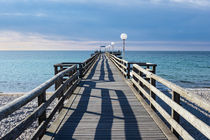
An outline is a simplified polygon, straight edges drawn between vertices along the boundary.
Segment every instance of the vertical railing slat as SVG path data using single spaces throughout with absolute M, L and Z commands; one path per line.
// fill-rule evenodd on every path
M 176 102 L 176 103 L 180 105 L 180 94 L 176 93 L 177 92 L 172 91 L 172 100 Z M 180 123 L 180 116 L 177 112 L 172 109 L 171 110 L 171 115 L 174 120 L 179 123 Z M 179 134 L 172 128 L 174 127 L 171 127 L 171 131 L 178 137 L 179 137 Z
M 38 97 L 38 106 L 39 106 L 44 103 L 46 102 L 46 91 L 45 91 L 40 95 Z M 38 119 L 38 124 L 41 125 L 44 120 L 45 122 L 46 118 L 46 111 L 44 111 L 40 117 Z M 39 138 L 40 138 L 40 140 L 43 135 L 43 133 L 42 133 Z M 46 129 L 42 131 L 43 132 L 47 131 L 46 130 Z

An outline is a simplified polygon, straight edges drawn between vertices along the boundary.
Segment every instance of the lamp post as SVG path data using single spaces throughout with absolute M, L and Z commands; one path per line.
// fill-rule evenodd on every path
M 111 42 L 112 50 L 112 55 L 114 51 L 114 48 L 115 42 Z
M 109 54 L 111 51 L 111 45 L 108 45 L 109 50 Z
M 125 41 L 127 38 L 127 34 L 126 33 L 122 33 L 120 36 L 120 37 L 123 41 L 123 59 L 125 59 Z

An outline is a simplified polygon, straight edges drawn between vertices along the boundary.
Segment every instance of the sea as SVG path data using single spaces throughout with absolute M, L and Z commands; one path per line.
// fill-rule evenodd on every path
M 65 62 L 82 62 L 89 58 L 93 51 L 0 51 L 0 93 L 7 92 L 27 92 L 31 90 L 44 82 L 49 79 L 54 75 L 54 70 L 53 65 L 58 63 Z M 144 62 L 152 63 L 157 64 L 157 75 L 158 75 L 182 87 L 187 88 L 210 88 L 210 51 L 126 51 L 125 58 L 127 61 Z

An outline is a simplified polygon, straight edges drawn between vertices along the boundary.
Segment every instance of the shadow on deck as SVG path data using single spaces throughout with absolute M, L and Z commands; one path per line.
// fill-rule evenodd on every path
M 102 55 L 100 59 L 96 63 L 87 77 L 87 78 L 80 83 L 80 87 L 83 89 L 77 94 L 76 98 L 71 106 L 64 108 L 68 110 L 64 118 L 58 127 L 57 131 L 54 133 L 47 131 L 45 135 L 50 136 L 54 139 L 141 139 L 148 136 L 147 130 L 153 130 L 149 133 L 150 137 L 154 137 L 153 133 L 157 134 L 160 139 L 166 139 L 162 133 L 157 126 L 152 127 L 156 129 L 150 129 L 152 120 L 146 112 L 147 111 L 138 111 L 136 110 L 142 109 L 136 98 L 132 95 L 130 90 L 128 86 L 126 88 L 126 85 L 119 73 L 115 71 L 114 66 L 110 66 L 110 63 L 106 57 Z M 142 130 L 144 135 L 142 138 L 141 133 Z M 137 114 L 135 114 L 133 109 L 137 112 Z M 143 126 L 145 124 L 150 124 L 147 126 Z M 140 130 L 139 126 L 142 126 L 141 130 Z M 136 100 L 136 101 L 132 103 L 133 100 Z M 138 118 L 137 120 L 136 115 Z

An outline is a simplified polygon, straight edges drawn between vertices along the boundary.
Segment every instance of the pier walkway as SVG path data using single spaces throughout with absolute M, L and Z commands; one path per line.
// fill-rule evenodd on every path
M 26 108 L 28 103 L 37 104 L 35 108 L 23 118 L 12 128 L 3 135 L 0 139 L 4 140 L 17 139 L 21 139 L 21 135 L 29 132 L 33 132 L 29 136 L 31 140 L 44 139 L 42 140 L 57 139 L 97 139 L 101 140 L 118 139 L 165 139 L 176 140 L 179 138 L 188 140 L 201 139 L 210 139 L 210 125 L 209 121 L 210 111 L 210 102 L 202 98 L 194 95 L 185 89 L 155 74 L 157 65 L 145 62 L 129 62 L 116 56 L 113 52 L 95 52 L 92 56 L 83 62 L 63 62 L 54 65 L 54 69 L 55 75 L 26 94 L 0 107 L 0 121 L 7 124 L 8 120 L 13 120 L 11 117 L 19 118 L 18 110 Z M 50 96 L 47 96 L 47 91 L 51 90 L 55 88 Z M 34 126 L 38 126 L 33 131 L 31 131 Z
M 142 105 L 138 100 L 129 86 L 126 82 L 124 78 L 116 67 L 103 53 L 96 62 L 96 63 L 87 75 L 83 78 L 71 97 L 60 112 L 57 120 L 53 122 L 50 128 L 46 132 L 42 139 L 107 139 L 152 139 L 167 139 L 163 133 Z

